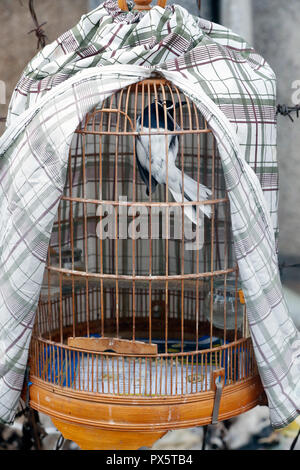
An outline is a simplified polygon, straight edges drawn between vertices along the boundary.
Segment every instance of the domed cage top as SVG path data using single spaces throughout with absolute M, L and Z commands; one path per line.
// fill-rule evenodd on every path
M 31 379 L 69 393 L 87 393 L 97 397 L 118 397 L 139 399 L 199 397 L 215 390 L 215 378 L 221 376 L 224 388 L 249 382 L 258 376 L 248 329 L 243 293 L 240 287 L 232 240 L 229 206 L 221 163 L 213 133 L 194 103 L 175 86 L 166 80 L 153 79 L 137 83 L 115 93 L 86 117 L 76 131 L 69 156 L 66 183 L 53 228 L 44 278 L 31 345 L 30 362 Z M 170 145 L 174 145 L 181 190 L 180 197 L 174 192 L 174 172 L 170 164 Z M 214 394 L 210 394 L 210 404 L 198 423 L 211 422 Z M 144 151 L 149 157 L 149 174 L 142 169 L 137 157 Z M 188 193 L 189 177 L 197 183 L 195 197 L 191 198 Z M 257 395 L 241 404 L 246 409 L 257 403 Z M 153 177 L 152 170 L 160 154 L 161 170 Z M 212 191 L 207 199 L 201 197 L 201 184 Z M 236 403 L 225 416 L 237 414 L 241 403 Z M 156 184 L 159 177 L 166 183 Z

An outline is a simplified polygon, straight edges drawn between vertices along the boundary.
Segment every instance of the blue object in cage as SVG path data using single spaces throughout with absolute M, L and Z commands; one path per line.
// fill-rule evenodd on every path
M 56 385 L 59 385 L 65 387 L 73 387 L 77 372 L 78 360 L 78 356 L 83 354 L 82 353 L 74 352 L 54 345 L 50 345 L 45 348 L 44 353 L 39 362 L 39 376 L 48 381 Z

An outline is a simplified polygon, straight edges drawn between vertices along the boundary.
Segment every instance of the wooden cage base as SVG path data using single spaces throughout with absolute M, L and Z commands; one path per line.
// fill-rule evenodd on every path
M 151 448 L 155 442 L 165 435 L 167 431 L 159 432 L 114 431 L 85 426 L 85 427 L 72 423 L 56 419 L 52 419 L 53 424 L 58 428 L 65 438 L 76 442 L 82 450 L 136 450 L 142 447 L 147 447 Z
M 29 389 L 29 406 L 51 417 L 54 424 L 61 432 L 64 437 L 77 443 L 81 449 L 90 450 L 136 450 L 143 446 L 150 447 L 169 430 L 206 425 L 211 423 L 215 396 L 214 391 L 192 394 L 188 396 L 134 397 L 125 397 L 74 391 L 46 383 L 38 378 L 31 375 L 30 380 L 32 384 Z M 224 387 L 220 404 L 219 415 L 219 421 L 233 417 L 249 410 L 262 402 L 264 394 L 260 379 L 258 375 Z M 27 394 L 25 389 L 22 394 Z

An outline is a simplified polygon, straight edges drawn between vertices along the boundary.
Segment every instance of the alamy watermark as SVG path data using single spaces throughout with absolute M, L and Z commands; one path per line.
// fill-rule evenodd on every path
M 191 219 L 191 215 L 197 206 L 185 206 L 184 210 L 185 218 L 182 217 L 182 207 L 175 205 L 165 205 L 161 204 L 147 205 L 127 203 L 127 196 L 120 196 L 118 205 L 108 203 L 104 203 L 98 206 L 96 215 L 100 218 L 96 228 L 97 237 L 103 240 L 108 239 L 130 239 L 134 240 L 143 239 L 166 239 L 182 240 L 186 250 L 198 250 L 203 247 L 204 239 L 204 215 L 199 205 L 198 208 L 198 215 L 193 218 L 198 223 L 193 223 Z
M 292 93 L 291 100 L 294 106 L 300 105 L 300 80 L 296 80 L 292 82 L 291 88 L 294 90 L 296 90 Z

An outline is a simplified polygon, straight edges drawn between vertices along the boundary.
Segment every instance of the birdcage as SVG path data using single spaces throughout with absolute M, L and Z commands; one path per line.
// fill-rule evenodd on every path
M 115 449 L 133 449 L 151 445 L 169 430 L 203 425 L 232 417 L 257 405 L 262 392 L 247 324 L 246 310 L 233 249 L 229 205 L 221 163 L 213 132 L 193 102 L 171 83 L 160 78 L 152 78 L 120 90 L 87 115 L 75 132 L 70 152 L 65 190 L 60 202 L 52 233 L 45 272 L 30 349 L 30 376 L 29 399 L 32 407 L 49 415 L 65 437 L 77 442 L 82 448 Z M 173 155 L 182 186 L 180 197 L 174 192 L 173 170 L 168 161 Z M 152 173 L 158 151 L 166 183 L 158 183 Z M 149 159 L 148 175 L 141 167 L 141 154 L 145 146 Z M 198 191 L 194 198 L 189 197 L 190 178 L 194 180 Z M 200 191 L 205 185 L 210 191 L 207 198 L 201 197 Z M 171 144 L 175 149 L 171 155 Z

